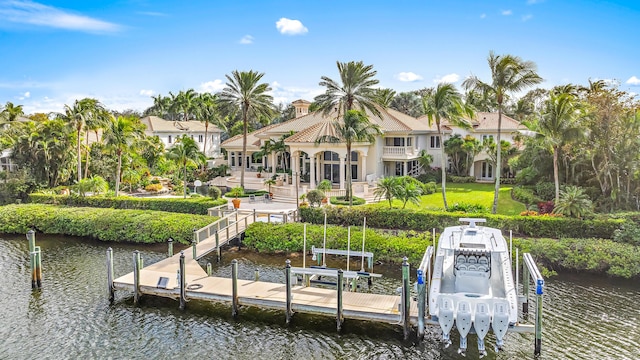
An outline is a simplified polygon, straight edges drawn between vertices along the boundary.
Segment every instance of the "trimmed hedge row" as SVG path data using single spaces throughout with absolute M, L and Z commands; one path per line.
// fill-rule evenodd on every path
M 25 234 L 28 230 L 32 229 L 45 234 L 54 234 L 87 237 L 103 241 L 146 243 L 159 243 L 164 242 L 170 237 L 184 244 L 189 244 L 193 237 L 193 229 L 203 227 L 218 219 L 210 216 L 185 214 L 145 210 L 127 210 L 81 207 L 71 207 L 40 204 L 23 204 L 21 205 L 9 205 L 0 207 L 0 233 L 11 234 Z
M 54 195 L 35 193 L 29 195 L 31 203 L 62 205 L 80 207 L 88 207 L 126 209 L 153 210 L 180 213 L 207 215 L 207 209 L 228 203 L 226 199 L 221 199 L 213 200 L 207 197 L 181 198 L 145 198 L 121 196 L 117 197 L 94 196 L 86 197 L 76 196 Z
M 409 261 L 417 266 L 421 261 L 425 250 L 431 241 L 431 234 L 426 232 L 419 233 L 411 231 L 401 233 L 397 236 L 367 228 L 365 250 L 374 253 L 374 260 L 392 263 L 401 263 L 404 256 L 408 257 Z M 303 252 L 303 233 L 304 225 L 300 223 L 277 224 L 259 223 L 252 223 L 246 231 L 243 244 L 249 248 L 262 252 L 270 253 L 283 251 L 288 252 Z M 347 228 L 338 226 L 327 226 L 327 248 L 346 249 L 348 232 Z M 312 245 L 319 247 L 323 246 L 324 227 L 319 225 L 307 225 L 307 249 L 311 249 Z M 351 250 L 362 251 L 362 228 L 351 228 Z
M 367 225 L 375 228 L 426 231 L 433 228 L 442 229 L 447 226 L 459 225 L 459 217 L 468 217 L 469 214 L 441 212 L 422 210 L 392 209 L 368 206 L 348 207 L 335 206 L 337 207 L 313 208 L 300 208 L 300 214 L 303 221 L 315 224 L 322 224 L 324 220 L 324 214 L 326 210 L 328 224 L 345 225 L 362 225 L 363 217 L 367 217 Z M 479 217 L 487 219 L 486 225 L 506 231 L 511 230 L 516 234 L 523 236 L 557 238 L 576 238 L 591 237 L 609 239 L 613 237 L 614 231 L 620 228 L 625 220 L 581 220 L 568 218 L 532 216 L 513 216 L 486 214 L 472 214 L 473 217 Z

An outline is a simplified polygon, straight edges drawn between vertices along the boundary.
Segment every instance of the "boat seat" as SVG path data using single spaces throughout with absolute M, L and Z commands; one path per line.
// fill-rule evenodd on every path
M 456 263 L 457 265 L 466 263 L 466 256 L 461 254 L 462 255 L 458 255 L 456 259 Z
M 470 264 L 476 264 L 478 262 L 477 257 L 473 255 L 469 255 L 468 260 L 467 258 L 467 263 Z
M 466 270 L 469 271 L 477 271 L 478 269 L 477 265 L 476 265 L 470 264 L 472 265 L 468 265 Z
M 477 271 L 484 272 L 488 272 L 489 270 L 489 269 L 488 265 L 484 264 L 478 264 L 477 266 L 476 264 L 477 270 Z
M 478 260 L 478 264 L 483 264 L 487 265 L 488 264 L 488 260 L 487 256 L 483 255 L 484 256 L 480 256 Z

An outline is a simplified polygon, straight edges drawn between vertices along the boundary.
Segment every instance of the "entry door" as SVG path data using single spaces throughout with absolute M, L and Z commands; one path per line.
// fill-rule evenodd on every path
M 488 162 L 484 161 L 481 165 L 481 179 L 486 180 L 492 180 L 493 178 L 493 169 L 492 165 Z

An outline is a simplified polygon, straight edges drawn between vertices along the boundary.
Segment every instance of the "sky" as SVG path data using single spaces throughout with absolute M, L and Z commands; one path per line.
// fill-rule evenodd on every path
M 112 110 L 144 110 L 153 104 L 152 96 L 194 88 L 198 92 L 222 90 L 228 74 L 235 70 L 262 72 L 276 103 L 288 103 L 297 99 L 311 100 L 324 91 L 318 84 L 322 75 L 338 80 L 336 61 L 360 61 L 373 66 L 381 86 L 403 92 L 434 86 L 441 82 L 451 82 L 459 87 L 466 76 L 475 75 L 485 81 L 491 81 L 487 60 L 489 52 L 514 55 L 536 64 L 545 88 L 568 83 L 587 85 L 590 79 L 617 82 L 622 90 L 640 94 L 640 1 L 483 0 L 447 1 L 434 0 L 356 1 L 312 0 L 296 1 L 130 0 L 52 1 L 0 0 L 0 106 L 9 101 L 24 108 L 25 113 L 61 111 L 65 105 L 86 97 L 96 98 Z

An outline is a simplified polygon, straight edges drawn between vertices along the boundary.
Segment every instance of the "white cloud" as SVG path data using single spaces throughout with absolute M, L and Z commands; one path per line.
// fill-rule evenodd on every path
M 278 30 L 281 34 L 292 35 L 297 35 L 306 34 L 309 30 L 298 20 L 294 20 L 286 18 L 282 18 L 276 22 L 276 26 Z
M 225 83 L 221 80 L 219 79 L 215 79 L 217 80 L 210 81 L 200 84 L 200 92 L 207 92 L 214 93 L 220 91 L 225 87 Z
M 250 35 L 244 35 L 239 41 L 240 44 L 252 44 L 254 38 Z
M 27 0 L 0 1 L 0 17 L 9 22 L 64 29 L 97 33 L 104 33 L 117 32 L 122 30 L 122 26 L 112 23 L 73 13 L 60 9 Z
M 423 77 L 419 75 L 412 72 L 401 72 L 394 76 L 394 77 L 400 81 L 405 82 L 412 82 L 419 81 L 423 79 Z
M 304 88 L 284 86 L 277 82 L 278 81 L 273 81 L 270 85 L 272 89 L 269 93 L 273 98 L 275 104 L 287 104 L 298 99 L 302 99 L 306 100 L 311 101 L 317 96 L 325 92 L 325 89 L 320 87 L 312 88 Z
M 486 18 L 486 14 L 484 13 L 480 15 L 481 20 L 482 19 Z
M 525 22 L 531 19 L 532 17 L 533 19 L 533 15 L 529 14 L 522 16 L 522 21 Z
M 451 73 L 438 78 L 434 79 L 434 83 L 454 83 L 458 81 L 459 81 L 460 77 L 461 76 L 455 73 Z
M 22 95 L 26 98 L 30 98 L 31 95 L 29 91 L 26 92 Z
M 143 89 L 141 90 L 140 90 L 139 94 L 145 96 L 152 96 L 156 93 L 152 90 Z
M 637 86 L 640 85 L 640 78 L 639 78 L 635 76 L 631 76 L 626 82 L 626 84 Z
M 501 14 L 505 16 L 513 15 L 512 14 L 512 10 L 504 10 L 500 12 L 502 13 Z

